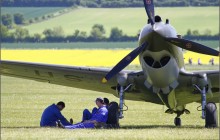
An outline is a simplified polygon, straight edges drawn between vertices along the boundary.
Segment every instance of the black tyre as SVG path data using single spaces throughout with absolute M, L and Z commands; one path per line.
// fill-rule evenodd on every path
M 218 126 L 217 117 L 217 108 L 215 103 L 211 102 L 207 103 L 207 104 L 205 108 L 206 117 L 205 118 L 205 127 L 208 128 L 213 128 Z
M 175 126 L 181 126 L 181 119 L 177 117 L 174 119 L 174 122 Z

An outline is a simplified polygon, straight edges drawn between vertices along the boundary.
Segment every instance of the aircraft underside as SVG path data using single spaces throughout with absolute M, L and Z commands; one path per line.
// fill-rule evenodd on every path
M 186 105 L 190 103 L 195 102 L 201 103 L 202 118 L 207 120 L 206 121 L 206 124 L 209 120 L 206 119 L 210 117 L 206 115 L 209 113 L 207 111 L 215 113 L 210 115 L 214 117 L 211 120 L 211 125 L 207 123 L 205 127 L 212 127 L 213 125 L 216 126 L 217 118 L 216 116 L 217 108 L 215 104 L 220 102 L 220 96 L 219 87 L 215 84 L 211 85 L 211 83 L 206 84 L 208 85 L 203 85 L 204 83 L 200 81 L 202 80 L 197 80 L 198 83 L 194 82 L 195 78 L 190 77 L 184 78 L 179 78 L 182 80 L 178 80 L 178 86 L 174 89 L 172 89 L 170 93 L 164 94 L 162 91 L 155 94 L 151 88 L 151 92 L 149 92 L 149 91 L 144 84 L 142 85 L 139 83 L 143 83 L 143 79 L 138 79 L 139 84 L 136 83 L 136 84 L 140 86 L 136 87 L 130 85 L 123 91 L 127 92 L 123 95 L 123 98 L 127 99 L 136 100 L 145 100 L 143 101 L 164 105 L 168 108 L 165 112 L 165 113 L 174 114 L 174 112 L 177 116 L 174 120 L 176 126 L 180 126 L 181 125 L 181 121 L 180 116 L 185 113 L 186 114 L 190 114 L 190 111 L 188 110 Z M 121 98 L 122 98 L 123 90 L 119 90 L 118 89 L 119 93 L 120 102 L 123 102 Z M 123 108 L 122 104 L 120 108 Z M 182 76 L 181 74 L 180 77 Z M 197 77 L 200 78 L 202 77 Z M 206 108 L 209 107 L 211 108 Z

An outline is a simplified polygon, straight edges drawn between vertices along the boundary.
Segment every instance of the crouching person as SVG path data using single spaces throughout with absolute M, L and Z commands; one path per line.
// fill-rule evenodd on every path
M 103 98 L 97 98 L 95 102 L 98 107 L 97 111 L 94 112 L 89 115 L 84 116 L 85 114 L 84 112 L 83 115 L 83 121 L 79 123 L 72 125 L 66 125 L 62 124 L 62 127 L 66 129 L 78 129 L 82 128 L 80 129 L 87 128 L 94 128 L 106 123 L 106 122 L 108 118 L 108 111 L 106 107 L 106 105 L 104 105 L 104 101 Z
M 59 102 L 55 105 L 56 104 L 53 104 L 47 107 L 44 111 L 41 118 L 40 125 L 42 127 L 56 127 L 58 122 L 60 121 L 63 125 L 71 125 L 72 123 L 72 119 L 70 119 L 71 121 L 71 123 L 67 121 L 65 117 L 61 114 L 61 112 L 65 107 L 65 103 L 61 101 Z

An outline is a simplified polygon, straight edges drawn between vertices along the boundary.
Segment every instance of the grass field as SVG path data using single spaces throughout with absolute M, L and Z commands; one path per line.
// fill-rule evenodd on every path
M 213 139 L 219 139 L 219 129 L 208 129 L 204 128 L 204 120 L 200 119 L 201 113 L 196 108 L 201 104 L 195 103 L 188 104 L 186 108 L 190 110 L 192 114 L 186 115 L 182 115 L 182 127 L 174 128 L 173 120 L 176 115 L 165 114 L 166 107 L 150 103 L 125 100 L 125 102 L 129 109 L 128 111 L 124 113 L 125 118 L 120 121 L 121 129 L 113 130 L 107 129 L 103 130 L 67 130 L 52 128 L 40 128 L 39 123 L 42 112 L 48 105 L 55 103 L 61 100 L 66 103 L 66 107 L 62 113 L 68 118 L 73 118 L 75 123 L 81 121 L 82 110 L 86 108 L 91 110 L 95 105 L 93 100 L 97 97 L 106 97 L 110 99 L 110 101 L 118 101 L 119 99 L 110 94 L 85 90 L 61 86 L 16 78 L 1 76 L 1 139 L 14 139 L 18 140 L 29 139 L 74 139 L 79 140 L 83 139 L 94 140 L 110 139 L 119 140 L 135 140 L 152 139 L 159 140 L 194 139 L 192 140 L 204 139 L 208 140 Z M 6 59 L 27 61 L 36 62 L 72 65 L 102 66 L 109 67 L 115 65 L 124 55 L 130 51 L 129 49 L 125 50 L 76 50 L 22 50 L 3 50 L 1 52 L 1 58 Z M 193 66 L 186 65 L 187 69 L 193 70 L 208 69 L 218 69 L 219 66 L 204 65 L 200 66 L 193 65 Z M 138 61 L 136 59 L 128 69 L 141 69 L 137 65 Z M 194 53 L 193 56 L 197 56 Z
M 125 103 L 130 109 L 124 113 L 125 118 L 120 121 L 121 129 L 113 130 L 67 130 L 52 128 L 39 128 L 39 123 L 42 111 L 49 105 L 57 102 L 61 100 L 66 103 L 66 107 L 62 112 L 66 118 L 73 118 L 75 123 L 81 120 L 82 111 L 85 107 L 91 110 L 94 106 L 94 99 L 97 97 L 106 97 L 113 101 L 118 101 L 118 98 L 110 94 L 103 93 L 67 87 L 38 82 L 16 78 L 1 76 L 1 140 L 12 139 L 20 140 L 27 139 L 77 139 L 100 140 L 104 139 L 108 140 L 110 139 L 119 140 L 141 140 L 146 139 L 165 140 L 188 139 L 186 140 L 194 139 L 192 140 L 204 139 L 208 140 L 219 139 L 219 129 L 204 129 L 204 120 L 200 119 L 201 113 L 195 109 L 200 105 L 197 103 L 193 103 L 186 106 L 192 113 L 188 115 L 182 115 L 182 127 L 174 128 L 173 120 L 176 115 L 165 114 L 166 107 L 164 106 L 144 102 L 130 101 L 126 100 Z
M 4 14 L 9 14 L 14 15 L 12 14 L 18 13 L 23 14 L 23 15 L 25 19 L 25 20 L 32 19 L 36 17 L 42 17 L 40 16 L 51 14 L 56 13 L 56 12 L 61 10 L 65 8 L 63 7 L 1 7 L 1 12 L 2 16 Z
M 2 49 L 125 49 L 129 48 L 132 49 L 136 47 L 137 47 L 138 43 L 136 42 L 75 42 L 73 43 L 2 43 L 1 46 Z M 197 42 L 204 45 L 208 46 L 215 49 L 219 50 L 219 41 L 215 40 L 211 40 L 209 41 L 195 41 Z
M 73 34 L 74 30 L 78 29 L 81 31 L 86 31 L 88 36 L 90 34 L 91 28 L 94 24 L 101 24 L 105 26 L 107 36 L 108 36 L 112 27 L 117 27 L 123 30 L 124 33 L 128 35 L 136 35 L 141 28 L 145 25 L 147 21 L 147 17 L 144 8 L 115 8 L 111 9 L 105 8 L 79 8 L 73 11 L 49 20 L 42 22 L 30 25 L 25 27 L 29 30 L 31 34 L 37 33 L 41 33 L 47 28 L 51 28 L 61 26 L 64 30 L 65 34 Z M 161 16 L 165 22 L 166 17 L 170 19 L 170 23 L 174 26 L 179 34 L 185 34 L 188 29 L 194 30 L 198 30 L 202 35 L 206 29 L 210 30 L 212 34 L 217 34 L 219 31 L 218 26 L 219 28 L 219 12 L 218 7 L 186 7 L 182 8 L 178 7 L 179 8 L 156 8 L 156 14 Z

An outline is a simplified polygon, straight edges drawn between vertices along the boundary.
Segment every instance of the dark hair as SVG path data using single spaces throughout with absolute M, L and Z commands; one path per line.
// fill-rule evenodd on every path
M 58 102 L 57 105 L 59 105 L 63 107 L 64 109 L 65 107 L 65 103 L 62 101 Z
M 103 98 L 100 97 L 95 100 L 98 101 L 102 103 L 103 105 L 104 103 Z
M 104 98 L 104 103 L 108 105 L 109 103 L 109 99 L 108 98 Z

